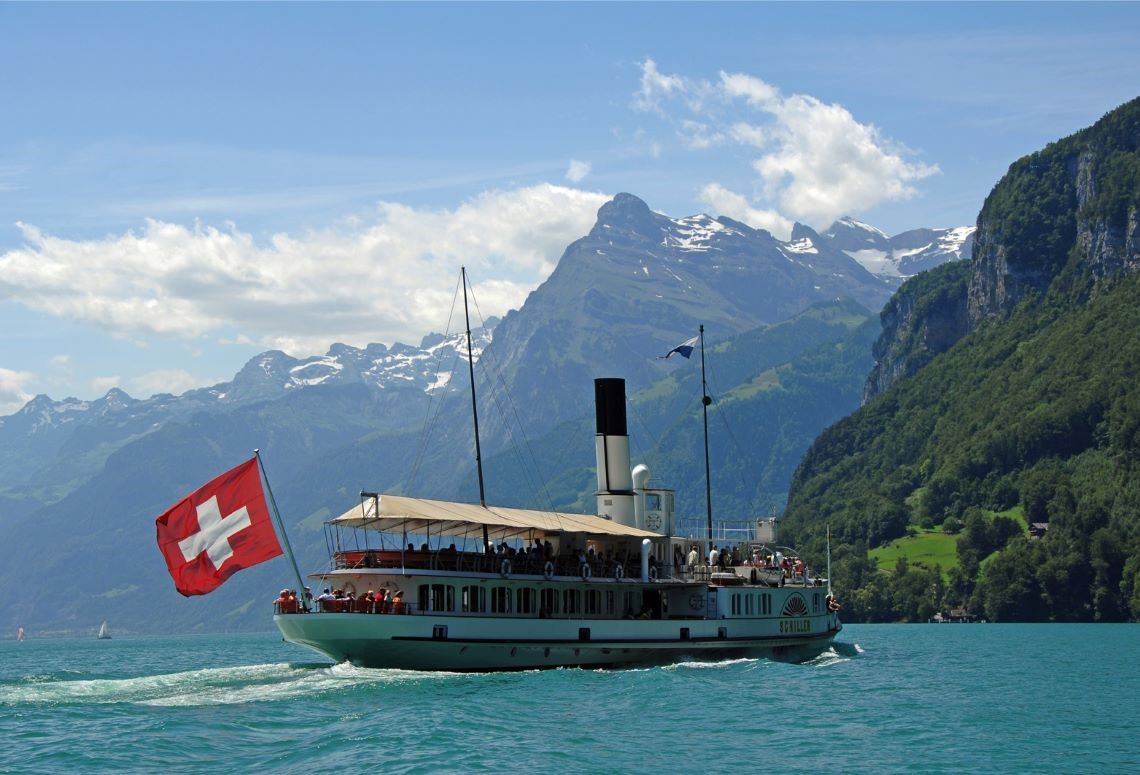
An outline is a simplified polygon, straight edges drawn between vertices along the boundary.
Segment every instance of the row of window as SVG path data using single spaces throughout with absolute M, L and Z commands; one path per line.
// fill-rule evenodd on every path
M 731 613 L 735 616 L 750 616 L 754 615 L 767 616 L 772 614 L 772 595 L 768 593 L 747 593 L 733 592 L 730 597 Z M 822 594 L 815 591 L 812 595 L 812 613 L 817 614 L 823 611 Z
M 748 616 L 755 615 L 766 616 L 772 614 L 772 593 L 745 593 L 733 592 L 730 598 L 731 614 L 735 616 Z
M 617 617 L 638 611 L 641 603 L 640 590 L 566 589 L 471 585 L 457 588 L 451 585 L 434 583 L 419 585 L 419 606 L 421 611 L 534 615 L 576 614 Z

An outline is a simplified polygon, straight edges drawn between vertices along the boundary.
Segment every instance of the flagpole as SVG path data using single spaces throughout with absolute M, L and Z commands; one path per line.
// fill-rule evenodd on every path
M 273 514 L 276 520 L 279 532 L 284 544 L 285 550 L 292 566 L 298 582 L 298 588 L 299 604 L 302 610 L 309 611 L 309 602 L 305 595 L 305 586 L 297 564 L 274 497 L 263 462 L 257 448 L 254 452 L 268 495 Z
M 828 587 L 827 592 L 829 596 L 832 595 L 831 568 L 830 537 L 830 527 L 828 523 L 826 531 L 827 539 L 826 548 L 827 546 L 827 575 Z
M 699 328 L 701 355 L 702 381 L 702 405 L 704 425 L 704 445 L 706 484 L 707 529 L 710 548 L 713 540 L 713 529 L 711 499 L 711 486 L 708 437 L 707 408 L 711 402 L 707 389 L 705 366 L 704 327 L 702 323 Z

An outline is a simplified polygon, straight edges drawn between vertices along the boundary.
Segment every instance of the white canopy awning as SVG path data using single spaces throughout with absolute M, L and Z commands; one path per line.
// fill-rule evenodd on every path
M 409 533 L 457 536 L 481 534 L 483 525 L 487 527 L 489 536 L 495 540 L 521 535 L 539 537 L 561 533 L 584 533 L 588 535 L 659 539 L 661 534 L 620 524 L 598 516 L 526 509 L 495 507 L 382 494 L 375 498 L 370 498 L 331 521 L 332 525 L 388 531 L 405 531 Z

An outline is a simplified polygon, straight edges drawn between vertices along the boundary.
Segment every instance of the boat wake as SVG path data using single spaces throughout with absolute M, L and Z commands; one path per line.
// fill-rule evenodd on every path
M 682 670 L 719 669 L 725 669 L 740 665 L 749 665 L 766 661 L 759 658 L 734 658 L 715 661 L 707 660 L 696 660 L 684 661 L 669 665 L 663 666 L 663 670 L 671 672 Z
M 802 664 L 813 667 L 827 667 L 847 662 L 863 653 L 863 649 L 858 644 L 834 642 L 827 650 Z
M 460 674 L 358 668 L 346 662 L 334 665 L 279 663 L 209 669 L 117 679 L 75 679 L 74 674 L 39 675 L 29 676 L 18 682 L 0 685 L 0 706 L 98 704 L 126 703 L 151 706 L 186 707 L 284 701 L 300 697 L 320 695 L 370 686 L 417 684 L 444 679 Z

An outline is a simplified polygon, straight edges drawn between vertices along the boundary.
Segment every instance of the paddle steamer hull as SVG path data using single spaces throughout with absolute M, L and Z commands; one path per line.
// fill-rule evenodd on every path
M 780 628 L 719 620 L 626 621 L 614 622 L 584 619 L 509 621 L 474 616 L 460 621 L 450 617 L 349 614 L 334 614 L 280 615 L 275 618 L 285 640 L 312 648 L 334 659 L 366 667 L 417 670 L 467 671 L 517 670 L 577 666 L 600 667 L 677 662 L 687 658 L 714 660 L 748 657 L 765 657 L 798 662 L 813 658 L 828 649 L 840 626 L 830 616 L 797 620 L 797 626 L 810 631 L 796 635 L 763 634 L 759 631 Z
M 687 658 L 720 660 L 741 657 L 766 657 L 795 662 L 808 660 L 827 650 L 841 627 L 837 614 L 827 610 L 824 587 L 806 583 L 776 587 L 743 583 L 728 585 L 698 581 L 523 576 L 473 575 L 428 570 L 411 573 L 355 570 L 314 575 L 314 580 L 336 588 L 405 590 L 408 601 L 372 605 L 363 611 L 336 612 L 336 604 L 317 604 L 310 613 L 278 613 L 274 620 L 287 641 L 307 646 L 335 660 L 373 668 L 460 671 L 516 670 L 568 666 L 610 666 L 673 662 Z M 486 605 L 508 600 L 515 605 L 499 603 L 501 613 L 486 614 Z M 527 611 L 523 600 L 552 606 Z M 580 613 L 596 600 L 596 615 Z M 621 615 L 627 604 L 641 616 Z

